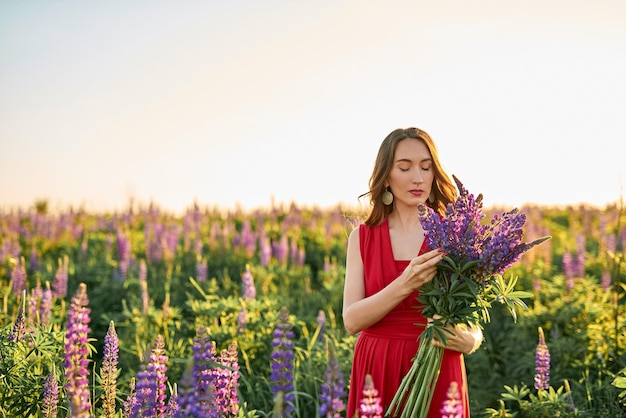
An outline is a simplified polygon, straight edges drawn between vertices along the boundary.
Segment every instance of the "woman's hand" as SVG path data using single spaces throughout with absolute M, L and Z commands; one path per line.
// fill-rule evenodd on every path
M 445 254 L 439 249 L 435 249 L 420 255 L 412 259 L 399 278 L 402 282 L 406 289 L 406 293 L 407 295 L 420 288 L 425 284 L 431 281 L 435 276 L 437 272 L 437 265 L 442 259 Z
M 457 351 L 466 354 L 470 354 L 476 351 L 480 346 L 482 344 L 483 336 L 482 330 L 477 326 L 473 325 L 468 327 L 466 324 L 458 324 L 454 326 L 448 325 L 445 327 L 454 333 L 454 335 L 446 332 L 446 344 L 440 341 L 436 337 L 432 339 L 432 344 L 438 347 Z M 430 322 L 433 320 L 429 318 L 428 321 Z

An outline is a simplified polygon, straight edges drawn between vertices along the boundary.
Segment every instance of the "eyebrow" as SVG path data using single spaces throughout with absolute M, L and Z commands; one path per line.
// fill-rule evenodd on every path
M 414 162 L 410 159 L 406 158 L 401 158 L 395 161 L 396 163 L 403 162 L 407 162 L 411 163 Z M 425 162 L 432 161 L 432 159 L 431 157 L 427 157 L 418 162 L 420 163 Z

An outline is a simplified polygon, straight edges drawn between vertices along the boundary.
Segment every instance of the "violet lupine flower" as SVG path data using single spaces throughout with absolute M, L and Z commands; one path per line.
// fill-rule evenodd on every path
M 289 321 L 289 313 L 287 308 L 283 306 L 280 311 L 273 334 L 272 347 L 273 347 L 270 359 L 271 372 L 270 379 L 270 388 L 273 395 L 275 396 L 280 393 L 282 401 L 281 417 L 290 418 L 294 410 L 294 406 L 293 402 L 295 398 L 294 391 L 293 361 L 294 357 L 293 348 L 293 342 L 294 334 L 292 330 L 292 325 Z
M 565 284 L 568 291 L 574 288 L 574 284 L 575 274 L 576 267 L 574 265 L 574 260 L 571 252 L 567 251 L 563 254 L 562 262 L 563 266 L 563 271 L 565 278 Z
M 217 360 L 219 365 L 212 370 L 215 392 L 214 397 L 217 410 L 220 417 L 229 416 L 237 416 L 239 412 L 239 403 L 237 391 L 239 375 L 238 354 L 236 341 L 232 341 L 227 350 L 222 350 L 221 354 Z
M 68 268 L 69 258 L 65 255 L 62 261 L 59 257 L 58 266 L 55 274 L 52 286 L 53 291 L 53 295 L 60 299 L 64 299 L 67 295 L 68 275 Z
M 201 258 L 199 255 L 198 258 L 196 265 L 196 276 L 197 280 L 199 283 L 203 283 L 207 281 L 208 265 L 206 258 Z
M 288 237 L 283 234 L 278 242 L 272 242 L 272 254 L 275 258 L 280 264 L 287 264 L 288 248 Z
M 104 339 L 103 358 L 101 369 L 101 385 L 104 391 L 102 398 L 102 402 L 103 416 L 108 417 L 116 417 L 116 389 L 118 368 L 119 344 L 113 320 L 110 322 L 108 330 Z
M 40 264 L 39 258 L 36 247 L 34 244 L 31 247 L 31 249 L 29 259 L 29 266 L 30 266 L 29 270 L 32 272 L 37 270 L 41 267 Z
M 90 321 L 90 310 L 88 306 L 87 287 L 85 283 L 80 283 L 78 290 L 72 300 L 69 308 L 67 328 L 65 339 L 65 357 L 64 361 L 65 375 L 65 390 L 70 403 L 70 414 L 74 417 L 89 418 L 91 405 L 89 386 L 89 342 L 88 335 L 90 331 L 89 325 Z
M 242 297 L 245 299 L 254 299 L 256 296 L 256 289 L 254 283 L 254 279 L 252 275 L 250 269 L 250 265 L 246 264 L 244 273 L 242 275 Z
M 49 374 L 47 378 L 45 383 L 43 397 L 42 414 L 44 418 L 56 418 L 57 416 L 58 405 L 59 387 L 55 371 L 54 372 L 54 368 Z
M 320 309 L 317 318 L 317 322 L 318 326 L 320 329 L 318 336 L 318 341 L 320 341 L 324 340 L 324 337 L 326 325 L 326 316 L 324 310 Z
M 342 410 L 345 410 L 345 404 L 342 399 L 346 395 L 345 388 L 345 384 L 339 363 L 335 351 L 333 344 L 328 342 L 328 363 L 325 372 L 325 380 L 321 387 L 321 393 L 320 398 L 321 404 L 318 410 L 319 415 L 328 418 L 340 418 Z
M 178 401 L 178 394 L 177 392 L 173 392 L 170 396 L 166 406 L 166 409 L 164 417 L 167 417 L 172 418 L 176 417 L 180 409 L 180 407 Z
M 21 302 L 19 307 L 14 325 L 8 339 L 9 341 L 14 342 L 23 341 L 26 330 L 25 305 L 26 293 L 25 289 L 22 293 L 22 297 Z
M 27 299 L 28 301 L 28 322 L 29 326 L 33 326 L 36 322 L 41 324 L 41 320 L 39 316 L 40 307 L 43 295 L 43 291 L 41 285 L 41 283 L 38 279 L 36 286 L 31 292 Z
M 195 410 L 200 414 L 195 416 L 212 417 L 219 417 L 217 408 L 214 407 L 215 395 L 215 376 L 212 372 L 211 369 L 216 359 L 216 352 L 215 343 L 211 341 L 206 326 L 199 326 L 194 339 L 193 352 L 193 368 L 192 375 L 195 389 L 194 394 L 194 399 L 190 402 Z
M 540 390 L 545 390 L 549 389 L 550 367 L 550 355 L 549 350 L 546 344 L 543 329 L 539 326 L 539 341 L 536 350 L 536 362 L 534 382 L 535 389 Z
M 372 378 L 370 374 L 367 374 L 365 378 L 365 382 L 359 407 L 358 414 L 359 418 L 383 418 L 383 408 L 381 404 L 381 397 L 379 396 L 379 392 L 374 386 Z
M 27 288 L 27 274 L 26 272 L 24 259 L 22 256 L 16 263 L 13 267 L 11 271 L 11 275 L 12 287 L 14 295 L 19 297 Z
M 267 266 L 270 261 L 272 253 L 272 249 L 269 238 L 264 234 L 260 239 L 260 266 Z
M 52 308 L 52 302 L 53 294 L 49 282 L 46 282 L 46 287 L 43 291 L 41 300 L 39 313 L 40 323 L 43 325 L 47 325 L 50 320 Z
M 130 418 L 149 417 L 162 417 L 166 409 L 166 402 L 167 364 L 168 358 L 165 353 L 163 336 L 159 334 L 155 340 L 153 348 L 150 353 L 147 363 L 142 365 L 141 369 L 137 374 L 137 379 L 135 387 L 135 394 L 137 403 L 131 410 Z
M 142 307 L 142 312 L 145 316 L 148 312 L 149 308 L 149 298 L 147 280 L 147 267 L 145 259 L 141 259 L 139 265 L 139 275 L 138 280 L 140 287 L 141 291 Z
M 127 271 L 130 264 L 131 256 L 131 248 L 130 241 L 127 235 L 120 230 L 118 230 L 116 234 L 117 257 L 119 264 L 119 278 L 123 280 L 127 277 Z
M 611 286 L 612 279 L 611 275 L 609 271 L 605 269 L 602 274 L 601 284 L 601 288 L 605 291 L 609 290 Z
M 458 382 L 452 381 L 447 392 L 447 399 L 443 403 L 442 407 L 440 410 L 441 418 L 462 418 L 464 415 L 464 409 L 463 405 L 461 401 L 461 397 L 460 393 L 458 389 Z
M 480 284 L 487 278 L 495 274 L 501 274 L 514 263 L 519 260 L 526 251 L 550 238 L 546 236 L 528 243 L 522 243 L 523 229 L 526 218 L 518 209 L 514 209 L 499 216 L 495 214 L 489 225 L 481 224 L 482 216 L 482 194 L 475 198 L 467 190 L 457 178 L 453 176 L 459 190 L 459 196 L 455 202 L 447 206 L 445 216 L 442 217 L 431 208 L 420 204 L 420 221 L 425 231 L 425 237 L 430 248 L 440 248 L 453 259 L 464 264 L 471 261 L 477 261 L 475 281 Z
M 206 416 L 201 405 L 198 405 L 198 400 L 195 392 L 193 372 L 192 363 L 189 362 L 183 373 L 179 386 L 178 385 L 177 397 L 178 411 L 172 416 L 175 418 L 200 417 Z
M 240 310 L 239 311 L 237 318 L 237 331 L 239 334 L 243 333 L 247 326 L 247 313 L 245 307 L 242 306 Z
M 123 408 L 122 415 L 123 418 L 129 418 L 133 410 L 139 407 L 136 394 L 135 388 L 136 382 L 136 378 L 132 377 L 129 384 L 129 393 L 126 399 L 123 404 Z

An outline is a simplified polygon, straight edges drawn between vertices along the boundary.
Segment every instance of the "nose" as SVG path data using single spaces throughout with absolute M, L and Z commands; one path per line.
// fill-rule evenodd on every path
M 424 180 L 420 169 L 414 171 L 413 180 L 414 182 L 418 184 L 423 182 Z

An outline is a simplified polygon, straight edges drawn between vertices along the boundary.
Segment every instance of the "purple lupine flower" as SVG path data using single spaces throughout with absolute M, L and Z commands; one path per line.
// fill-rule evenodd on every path
M 467 190 L 457 178 L 453 176 L 459 190 L 459 196 L 455 202 L 447 205 L 445 216 L 442 217 L 431 208 L 420 204 L 420 221 L 425 231 L 425 235 L 429 248 L 440 248 L 452 258 L 459 261 L 463 264 L 472 261 L 477 261 L 476 272 L 472 279 L 480 284 L 489 277 L 495 274 L 501 274 L 514 263 L 519 260 L 526 251 L 551 237 L 543 237 L 528 243 L 522 243 L 523 227 L 526 217 L 518 209 L 514 209 L 501 215 L 495 215 L 488 225 L 481 224 L 482 216 L 482 194 L 475 198 Z
M 26 290 L 22 291 L 22 296 L 20 304 L 14 325 L 8 339 L 9 341 L 14 342 L 23 341 L 26 330 L 25 305 L 26 295 Z
M 40 264 L 39 257 L 35 244 L 32 244 L 29 259 L 29 264 L 30 268 L 28 269 L 32 272 L 37 270 L 41 267 Z
M 202 283 L 203 283 L 207 281 L 208 265 L 206 258 L 201 258 L 199 255 L 197 260 L 196 267 L 196 276 L 197 282 Z
M 47 325 L 50 320 L 52 308 L 52 302 L 53 294 L 49 282 L 46 282 L 46 287 L 43 291 L 41 300 L 39 313 L 40 323 L 43 325 Z
M 192 363 L 188 363 L 188 365 L 185 369 L 178 387 L 177 397 L 178 411 L 172 416 L 175 418 L 198 417 L 205 416 L 202 406 L 198 405 L 198 400 L 195 392 L 193 372 Z
M 273 334 L 272 347 L 272 352 L 270 358 L 271 373 L 270 378 L 270 388 L 273 395 L 281 394 L 282 403 L 281 416 L 287 418 L 291 417 L 294 410 L 294 406 L 293 402 L 295 398 L 294 391 L 293 361 L 294 357 L 293 348 L 293 342 L 294 334 L 292 330 L 292 325 L 289 321 L 289 313 L 287 308 L 283 306 L 280 311 Z
M 13 267 L 11 271 L 11 278 L 13 291 L 14 295 L 19 297 L 27 288 L 27 276 L 24 259 L 22 256 L 16 263 Z
M 136 378 L 132 377 L 129 384 L 129 393 L 126 399 L 123 404 L 123 408 L 122 415 L 123 418 L 129 418 L 131 415 L 133 410 L 139 407 L 136 394 L 135 388 L 136 382 Z
M 176 417 L 180 409 L 180 407 L 178 401 L 178 394 L 179 393 L 175 392 L 170 395 L 170 397 L 167 403 L 164 417 L 172 418 Z
M 74 417 L 89 417 L 91 407 L 89 386 L 89 342 L 88 335 L 90 331 L 89 325 L 90 321 L 90 310 L 88 306 L 87 287 L 85 283 L 80 283 L 78 290 L 72 300 L 69 308 L 67 328 L 65 339 L 65 357 L 64 361 L 65 375 L 65 390 L 70 403 L 70 414 Z
M 247 313 L 245 307 L 242 306 L 240 310 L 239 311 L 237 318 L 237 332 L 239 333 L 243 333 L 247 326 Z
M 536 350 L 536 362 L 534 382 L 534 387 L 538 390 L 545 390 L 549 389 L 550 367 L 550 355 L 548 347 L 545 342 L 545 339 L 543 329 L 539 326 L 539 341 Z
M 69 260 L 67 256 L 64 256 L 63 260 L 59 258 L 58 265 L 54 278 L 52 286 L 53 291 L 53 295 L 60 299 L 64 299 L 67 295 L 68 275 L 68 266 Z
M 272 242 L 272 254 L 277 261 L 281 264 L 287 264 L 288 248 L 288 238 L 284 233 L 278 242 Z
M 464 409 L 463 405 L 461 401 L 461 397 L 460 393 L 458 389 L 458 384 L 456 381 L 452 381 L 447 392 L 447 399 L 443 403 L 442 407 L 440 410 L 441 418 L 464 418 Z
M 237 416 L 239 412 L 239 403 L 237 391 L 239 375 L 238 354 L 236 341 L 232 341 L 227 350 L 222 350 L 221 354 L 217 360 L 219 365 L 212 370 L 214 385 L 215 383 L 215 403 L 220 417 L 227 416 Z
M 101 385 L 104 391 L 101 400 L 102 402 L 103 416 L 108 417 L 116 417 L 116 389 L 118 368 L 119 344 L 113 320 L 110 322 L 108 330 L 104 339 L 103 358 L 101 369 Z
M 256 296 L 256 290 L 253 277 L 250 270 L 250 265 L 246 264 L 244 273 L 242 275 L 242 297 L 245 299 L 254 299 Z
M 132 409 L 130 418 L 149 417 L 162 417 L 166 408 L 166 391 L 167 375 L 166 377 L 168 356 L 165 354 L 163 337 L 159 334 L 156 338 L 152 349 L 150 352 L 147 363 L 141 366 L 141 370 L 137 374 L 137 379 L 135 387 L 137 403 Z
M 381 398 L 378 391 L 374 386 L 372 378 L 370 374 L 367 374 L 365 378 L 365 382 L 359 407 L 358 414 L 359 418 L 383 418 L 383 408 L 381 404 Z
M 323 341 L 325 332 L 326 324 L 326 316 L 324 310 L 320 309 L 317 318 L 317 323 L 319 328 L 318 341 Z
M 214 407 L 215 397 L 215 376 L 211 370 L 213 364 L 216 360 L 216 352 L 215 343 L 211 341 L 206 326 L 199 326 L 194 339 L 193 352 L 193 370 L 192 374 L 195 388 L 193 406 L 199 412 L 201 416 L 214 418 L 219 416 L 217 408 Z
M 604 291 L 606 291 L 610 290 L 612 279 L 610 272 L 606 269 L 602 272 L 601 287 Z
M 130 240 L 126 234 L 122 231 L 118 229 L 116 233 L 116 238 L 117 256 L 119 268 L 118 274 L 117 278 L 123 280 L 126 278 L 128 269 L 131 259 L 131 247 Z
M 28 319 L 27 317 L 28 326 L 32 328 L 35 323 L 40 323 L 39 312 L 41 302 L 42 298 L 43 292 L 40 281 L 38 279 L 36 286 L 27 297 L 28 311 Z
M 328 363 L 324 374 L 325 380 L 321 387 L 321 392 L 320 399 L 321 403 L 318 411 L 319 415 L 328 418 L 340 418 L 342 410 L 345 410 L 345 405 L 342 399 L 345 395 L 345 384 L 341 370 L 333 344 L 328 342 Z
M 269 237 L 265 233 L 260 239 L 260 266 L 266 266 L 269 264 L 272 254 L 272 249 Z
M 43 397 L 42 414 L 44 418 L 56 418 L 57 416 L 58 405 L 59 387 L 56 375 L 54 368 L 49 374 L 47 378 L 45 383 Z
M 563 254 L 562 262 L 563 266 L 563 271 L 565 278 L 565 283 L 567 291 L 572 290 L 574 286 L 575 274 L 576 268 L 574 264 L 575 263 L 571 252 L 567 251 Z
M 149 306 L 149 298 L 147 280 L 147 267 L 145 259 L 141 259 L 139 265 L 139 275 L 138 280 L 140 287 L 141 291 L 142 307 L 142 312 L 145 316 L 148 312 Z

